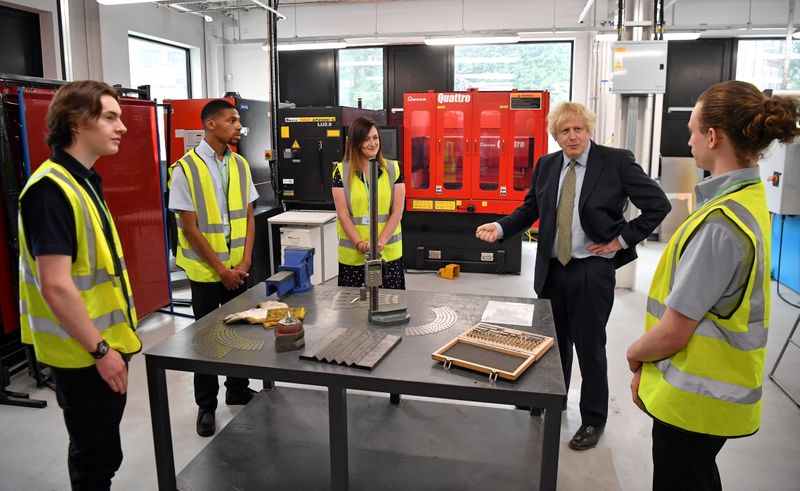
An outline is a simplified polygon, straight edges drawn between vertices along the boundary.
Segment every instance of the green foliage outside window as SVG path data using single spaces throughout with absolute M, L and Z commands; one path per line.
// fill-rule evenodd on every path
M 739 40 L 736 63 L 736 79 L 752 83 L 762 90 L 771 89 L 780 89 L 783 77 L 785 40 L 765 39 L 757 39 L 755 40 Z M 793 41 L 790 59 L 788 83 L 786 89 L 795 90 L 800 89 L 800 41 Z
M 343 49 L 338 51 L 339 83 L 339 105 L 357 107 L 358 98 L 362 98 L 362 107 L 368 109 L 384 109 L 383 96 L 384 92 L 383 83 L 383 48 Z
M 455 46 L 455 90 L 459 91 L 474 88 L 482 90 L 531 90 L 548 89 L 551 93 L 551 107 L 561 102 L 568 101 L 571 95 L 572 51 L 573 46 L 571 42 L 541 42 L 535 43 Z

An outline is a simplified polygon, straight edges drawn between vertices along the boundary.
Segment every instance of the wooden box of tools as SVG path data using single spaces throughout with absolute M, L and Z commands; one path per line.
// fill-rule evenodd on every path
M 490 381 L 495 381 L 498 377 L 509 380 L 515 380 L 553 345 L 554 338 L 503 327 L 487 323 L 480 322 L 443 346 L 432 354 L 432 359 L 444 362 L 444 367 L 448 369 L 453 365 L 489 374 Z

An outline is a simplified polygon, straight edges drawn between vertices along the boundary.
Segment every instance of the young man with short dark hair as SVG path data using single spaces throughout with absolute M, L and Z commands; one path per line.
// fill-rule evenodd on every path
M 201 118 L 205 133 L 203 141 L 171 166 L 169 208 L 176 213 L 178 229 L 178 246 L 176 262 L 186 273 L 190 281 L 194 317 L 199 319 L 246 291 L 245 281 L 250 267 L 255 230 L 253 203 L 258 197 L 247 162 L 242 156 L 230 150 L 229 145 L 238 143 L 241 138 L 241 121 L 236 107 L 224 100 L 212 100 L 202 109 Z M 219 385 L 217 375 L 194 374 L 195 399 L 199 408 L 196 427 L 199 436 L 211 436 L 216 432 L 215 415 Z M 226 381 L 226 403 L 230 405 L 246 405 L 254 395 L 245 378 L 228 377 Z

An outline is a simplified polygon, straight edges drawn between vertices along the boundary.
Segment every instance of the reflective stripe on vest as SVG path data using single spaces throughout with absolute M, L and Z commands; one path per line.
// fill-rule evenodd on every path
M 229 183 L 227 191 L 228 216 L 230 220 L 230 243 L 226 241 L 221 207 L 217 201 L 208 165 L 191 149 L 182 159 L 171 166 L 169 175 L 177 164 L 183 168 L 189 185 L 197 220 L 197 228 L 209 244 L 219 260 L 227 267 L 235 266 L 243 260 L 247 229 L 247 213 L 249 201 L 250 175 L 246 160 L 234 152 L 228 157 L 229 175 Z M 176 264 L 183 269 L 192 281 L 201 282 L 218 282 L 222 280 L 214 269 L 198 252 L 193 250 L 184 232 L 183 225 L 180 219 L 180 213 L 176 213 L 179 243 Z
M 747 435 L 757 431 L 760 420 L 762 387 L 768 328 L 769 300 L 768 292 L 769 246 L 769 220 L 763 183 L 758 183 L 740 189 L 703 206 L 688 219 L 668 243 L 654 276 L 647 304 L 647 330 L 662 319 L 666 311 L 664 301 L 674 286 L 676 268 L 682 252 L 697 229 L 713 211 L 720 211 L 743 231 L 755 248 L 755 258 L 749 275 L 742 302 L 730 316 L 723 318 L 709 312 L 702 318 L 686 347 L 668 358 L 652 363 L 645 363 L 639 388 L 639 396 L 652 416 L 668 424 L 693 432 L 728 437 Z
M 141 343 L 134 332 L 137 321 L 132 295 L 125 295 L 122 282 L 131 291 L 119 238 L 112 218 L 108 217 L 113 239 L 113 246 L 116 250 L 112 252 L 104 232 L 99 210 L 87 192 L 65 168 L 51 161 L 46 161 L 31 177 L 20 195 L 20 202 L 30 187 L 41 179 L 47 178 L 57 184 L 71 206 L 75 221 L 77 250 L 75 259 L 71 265 L 71 277 L 82 299 L 92 324 L 113 349 L 130 355 L 141 350 Z M 19 216 L 20 272 L 20 312 L 21 334 L 23 342 L 33 344 L 38 358 L 42 363 L 61 368 L 79 368 L 94 365 L 94 360 L 88 352 L 63 329 L 41 294 L 37 261 L 31 254 L 25 238 L 25 229 L 21 212 Z M 108 271 L 114 271 L 114 255 L 118 256 L 120 268 L 119 277 Z
M 337 163 L 336 167 L 342 177 L 344 192 L 351 220 L 356 228 L 361 239 L 368 240 L 370 216 L 369 207 L 369 197 L 366 185 L 360 179 L 350 178 L 351 169 L 349 162 Z M 385 170 L 378 179 L 378 235 L 382 232 L 391 214 L 394 194 L 394 184 L 399 175 L 399 164 L 392 160 L 385 160 Z M 344 264 L 359 266 L 364 264 L 365 254 L 358 251 L 341 226 L 337 221 L 338 251 L 339 261 Z M 381 256 L 386 262 L 398 259 L 402 256 L 402 234 L 401 227 L 399 224 L 384 246 Z

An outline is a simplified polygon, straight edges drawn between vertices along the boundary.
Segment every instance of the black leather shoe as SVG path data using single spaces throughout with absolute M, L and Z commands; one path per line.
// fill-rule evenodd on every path
M 604 430 L 604 425 L 596 426 L 582 425 L 569 442 L 569 447 L 575 450 L 586 450 L 596 446 Z
M 215 426 L 215 415 L 214 410 L 209 410 L 199 409 L 196 425 L 196 430 L 199 436 L 206 437 L 214 435 L 216 427 Z
M 231 390 L 226 391 L 226 404 L 231 405 L 245 405 L 251 401 L 256 392 L 256 391 L 247 387 L 242 390 L 231 391 Z

